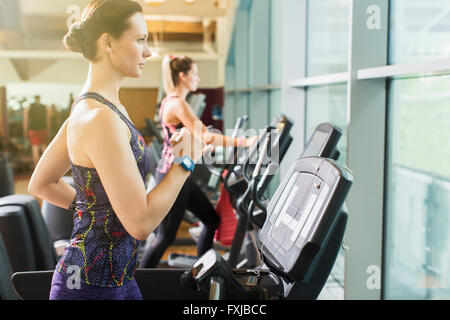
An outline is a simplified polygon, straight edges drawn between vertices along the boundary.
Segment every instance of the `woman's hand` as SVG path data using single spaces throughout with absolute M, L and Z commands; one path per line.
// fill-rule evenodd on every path
M 194 135 L 184 126 L 178 133 L 178 131 L 173 134 L 170 140 L 170 143 L 173 149 L 173 153 L 175 157 L 179 157 L 188 156 L 196 162 L 200 159 L 202 155 L 206 145 L 201 138 Z
M 258 136 L 252 136 L 254 137 L 244 139 L 244 143 L 243 146 L 247 148 L 249 148 L 256 144 L 259 138 Z

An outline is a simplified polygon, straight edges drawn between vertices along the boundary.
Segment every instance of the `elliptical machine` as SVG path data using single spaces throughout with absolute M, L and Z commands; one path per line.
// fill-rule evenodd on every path
M 269 126 L 267 133 L 262 138 L 266 138 L 257 163 L 251 165 L 248 159 L 244 164 L 243 169 L 243 175 L 248 184 L 247 190 L 237 200 L 236 211 L 239 215 L 238 225 L 237 226 L 228 261 L 232 267 L 242 267 L 253 268 L 261 264 L 257 253 L 256 232 L 261 229 L 266 219 L 268 201 L 264 194 L 277 171 L 279 167 L 279 163 L 273 153 L 277 151 L 278 146 L 282 155 L 289 145 L 281 139 L 276 134 L 274 138 L 269 133 Z M 337 160 L 339 156 L 337 145 L 342 135 L 341 130 L 329 123 L 322 123 L 317 126 L 313 134 L 309 140 L 299 158 L 314 156 L 328 158 Z M 246 239 L 244 252 L 242 252 L 244 240 Z M 272 144 L 271 140 L 276 140 Z
M 274 129 L 276 132 L 276 136 L 271 145 L 271 150 L 277 150 L 276 154 L 277 160 L 281 162 L 293 139 L 289 133 L 294 124 L 283 114 L 279 114 L 273 120 L 270 126 L 267 126 L 263 134 L 260 135 L 257 144 L 248 150 L 230 147 L 225 154 L 226 163 L 220 161 L 214 163 L 214 165 L 208 164 L 204 164 L 211 172 L 210 184 L 215 185 L 221 179 L 225 188 L 229 195 L 232 207 L 237 210 L 236 203 L 240 196 L 245 193 L 248 187 L 248 180 L 244 176 L 243 165 L 246 163 L 253 167 L 247 169 L 249 172 L 254 169 L 255 157 L 258 153 L 259 146 L 263 145 L 266 138 L 266 131 Z M 168 265 L 172 267 L 187 268 L 191 267 L 198 257 L 190 255 L 173 253 L 169 255 Z M 238 119 L 234 128 L 233 137 L 236 137 L 238 132 L 248 120 L 247 116 Z M 228 252 L 229 249 L 221 247 L 221 249 Z M 205 155 L 207 159 L 209 155 Z M 206 163 L 211 162 L 206 160 Z
M 341 133 L 328 125 L 320 125 L 311 139 L 302 155 L 307 155 L 296 160 L 278 188 L 268 205 L 260 205 L 266 216 L 260 229 L 257 235 L 257 247 L 264 263 L 258 269 L 233 269 L 232 265 L 212 249 L 199 258 L 189 271 L 185 272 L 182 278 L 183 285 L 212 300 L 227 299 L 316 299 L 328 278 L 342 243 L 348 214 L 341 210 L 353 180 L 351 172 L 346 168 L 332 159 L 310 156 L 310 152 L 326 152 L 334 157 L 338 157 L 336 146 Z M 253 199 L 258 193 L 258 185 L 262 186 L 255 171 L 253 183 L 249 187 L 257 189 L 251 193 Z M 326 145 L 327 136 L 332 140 Z M 262 162 L 258 161 L 257 168 Z

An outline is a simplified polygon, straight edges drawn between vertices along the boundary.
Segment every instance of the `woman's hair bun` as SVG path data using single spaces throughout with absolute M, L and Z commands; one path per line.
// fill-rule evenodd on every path
M 67 49 L 71 51 L 83 53 L 83 45 L 84 31 L 81 23 L 79 22 L 74 22 L 69 29 L 68 33 L 64 37 L 63 41 Z
M 81 16 L 81 22 L 76 22 L 71 25 L 67 33 L 63 38 L 63 42 L 66 48 L 71 51 L 82 53 L 85 58 L 91 61 L 96 61 L 97 57 L 97 41 L 103 33 L 109 33 L 114 39 L 119 39 L 126 30 L 130 28 L 131 24 L 130 18 L 136 13 L 142 13 L 143 9 L 139 2 L 128 0 L 91 0 L 84 10 Z

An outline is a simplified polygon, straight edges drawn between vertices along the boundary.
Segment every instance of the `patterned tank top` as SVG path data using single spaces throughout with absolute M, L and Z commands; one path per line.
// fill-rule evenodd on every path
M 68 275 L 78 272 L 80 282 L 99 287 L 120 287 L 134 278 L 140 242 L 129 234 L 122 225 L 114 211 L 103 187 L 99 176 L 95 168 L 90 168 L 76 165 L 71 162 L 71 166 L 76 190 L 76 200 L 74 218 L 74 226 L 70 241 L 56 267 L 57 272 Z M 141 176 L 145 183 L 147 175 L 150 169 L 149 153 L 142 136 L 129 119 L 125 116 L 109 101 L 96 93 L 89 92 L 80 96 L 74 103 L 74 105 L 83 99 L 94 99 L 112 109 L 129 127 L 131 134 L 130 146 L 135 158 Z
M 163 131 L 163 139 L 164 143 L 162 153 L 162 155 L 156 170 L 163 174 L 167 174 L 174 160 L 173 149 L 170 144 L 170 140 L 173 134 L 178 130 L 185 126 L 181 123 L 177 125 L 169 124 L 164 122 L 162 117 L 165 103 L 172 98 L 178 98 L 178 96 L 169 96 L 164 98 L 161 104 L 159 113 L 159 117 Z

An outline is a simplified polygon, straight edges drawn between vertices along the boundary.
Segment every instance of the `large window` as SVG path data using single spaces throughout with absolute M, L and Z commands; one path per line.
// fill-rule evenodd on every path
M 315 129 L 320 123 L 327 122 L 331 123 L 339 128 L 343 131 L 343 135 L 339 142 L 338 148 L 341 153 L 338 162 L 346 163 L 346 142 L 347 138 L 346 133 L 346 118 L 347 96 L 347 84 L 340 84 L 338 85 L 332 85 L 313 87 L 307 88 L 306 105 L 306 139 L 312 136 Z M 330 277 L 327 283 L 327 296 L 323 299 L 344 299 L 343 293 L 345 264 L 344 252 L 341 250 L 338 256 Z
M 417 75 L 411 78 L 398 78 L 389 82 L 387 167 L 384 262 L 385 268 L 384 292 L 387 299 L 450 299 L 450 197 L 450 95 L 449 91 L 450 75 L 430 76 Z M 389 63 L 396 64 L 421 62 L 431 59 L 441 59 L 450 57 L 450 1 L 440 0 L 427 2 L 418 0 L 396 0 L 390 2 L 390 28 Z
M 404 63 L 415 62 L 428 59 L 447 58 L 450 54 L 450 2 L 447 0 L 435 0 L 431 1 L 415 0 L 396 0 L 391 2 L 390 41 L 390 63 Z
M 350 0 L 308 0 L 307 5 L 307 33 L 306 56 L 306 77 L 325 76 L 335 73 L 346 72 L 348 67 L 349 6 Z M 317 86 L 306 87 L 305 139 L 307 141 L 319 123 L 329 122 L 343 131 L 344 135 L 339 142 L 338 147 L 341 154 L 339 161 L 346 164 L 346 133 L 347 83 L 330 85 L 326 84 Z M 342 249 L 338 256 L 330 277 L 327 282 L 326 295 L 318 298 L 329 299 L 343 299 L 345 257 Z
M 373 1 L 369 0 L 310 0 L 284 1 L 270 0 L 270 19 L 269 66 L 269 82 L 235 93 L 235 116 L 245 108 L 247 91 L 270 90 L 268 115 L 271 119 L 280 110 L 296 118 L 295 143 L 303 143 L 310 137 L 318 124 L 328 121 L 341 129 L 344 133 L 339 144 L 340 162 L 348 166 L 353 173 L 354 182 L 346 201 L 346 209 L 349 215 L 344 242 L 347 251 L 341 251 L 321 296 L 325 299 L 450 299 L 450 45 L 450 0 L 396 0 Z M 245 79 L 246 64 L 236 64 L 236 73 L 245 71 L 235 79 Z M 234 42 L 240 48 L 251 42 L 247 38 Z M 244 21 L 238 34 L 243 35 L 249 23 Z M 244 60 L 247 56 L 236 50 L 236 59 Z M 334 294 L 327 295 L 327 288 L 335 289 Z M 262 79 L 256 72 L 253 79 Z
M 307 76 L 313 76 L 325 74 L 343 72 L 347 71 L 348 57 L 348 52 L 349 4 L 350 0 L 309 0 L 308 4 L 307 63 Z
M 339 162 L 346 163 L 346 151 L 347 139 L 346 135 L 347 97 L 347 84 L 338 84 L 340 85 L 335 85 L 312 87 L 307 89 L 306 114 L 306 138 L 308 139 L 313 133 L 318 124 L 325 122 L 329 122 L 343 131 L 343 136 L 340 140 L 338 146 L 340 153 Z
M 450 209 L 450 94 L 448 90 L 450 83 L 450 76 L 433 77 L 395 80 L 390 83 L 389 135 L 387 223 L 385 285 L 386 299 L 450 299 L 450 291 Z

